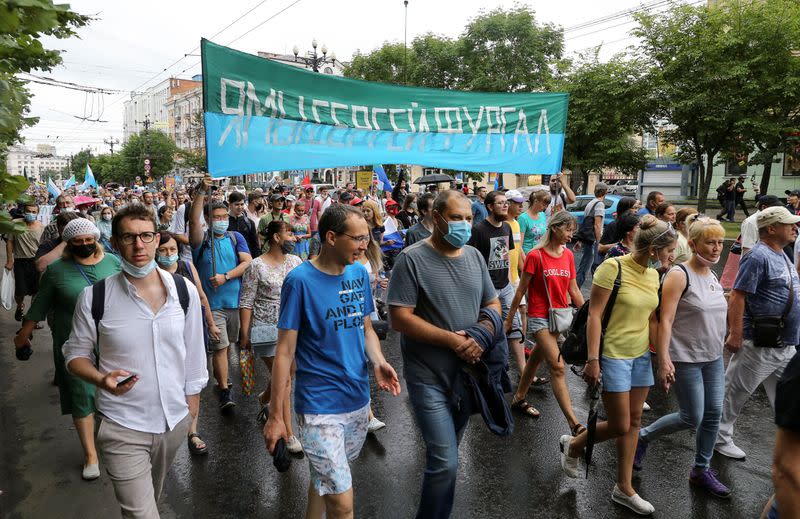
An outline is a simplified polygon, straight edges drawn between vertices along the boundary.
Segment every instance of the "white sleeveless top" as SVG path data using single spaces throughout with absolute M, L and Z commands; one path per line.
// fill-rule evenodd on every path
M 726 319 L 728 306 L 721 285 L 713 272 L 701 277 L 686 264 L 684 265 L 690 284 L 678 303 L 672 330 L 672 339 L 670 345 L 670 355 L 673 362 L 707 362 L 715 360 L 722 355 L 726 331 Z M 680 267 L 674 266 L 671 271 L 678 270 L 681 276 L 686 276 Z

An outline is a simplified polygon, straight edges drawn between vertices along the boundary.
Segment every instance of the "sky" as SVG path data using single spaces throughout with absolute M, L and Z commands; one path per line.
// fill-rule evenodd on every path
M 55 145 L 59 155 L 74 153 L 89 146 L 95 153 L 107 153 L 109 148 L 104 140 L 122 140 L 123 102 L 130 97 L 130 90 L 141 91 L 171 76 L 187 78 L 200 73 L 198 45 L 201 37 L 247 52 L 263 51 L 290 54 L 295 44 L 304 52 L 311 49 L 312 39 L 324 44 L 342 61 L 347 61 L 356 51 L 369 52 L 387 41 L 402 42 L 404 37 L 404 6 L 402 0 L 230 0 L 224 2 L 205 0 L 114 0 L 81 0 L 70 3 L 73 10 L 92 17 L 94 21 L 77 32 L 79 37 L 66 40 L 43 39 L 48 48 L 64 49 L 63 64 L 49 72 L 33 72 L 57 80 L 123 91 L 119 94 L 100 95 L 29 83 L 32 94 L 31 115 L 40 117 L 39 123 L 23 132 L 27 147 L 42 143 Z M 564 28 L 567 53 L 580 52 L 602 44 L 601 59 L 605 59 L 637 42 L 628 33 L 635 26 L 630 16 L 576 30 L 576 25 L 647 4 L 652 4 L 657 0 L 554 0 L 408 0 L 408 40 L 429 32 L 453 38 L 458 36 L 469 21 L 481 12 L 500 7 L 508 9 L 517 4 L 533 7 L 539 23 L 551 23 Z M 80 121 L 80 116 L 105 122 Z M 229 24 L 252 9 L 245 17 L 226 28 Z M 667 7 L 657 4 L 653 9 L 660 10 Z M 684 4 L 694 0 L 676 0 Z

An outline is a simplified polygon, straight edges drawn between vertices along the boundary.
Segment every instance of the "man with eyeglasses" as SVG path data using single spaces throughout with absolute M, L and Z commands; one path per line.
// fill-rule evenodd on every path
M 514 287 L 511 281 L 510 256 L 515 247 L 513 232 L 508 222 L 509 202 L 505 194 L 500 191 L 492 191 L 485 197 L 485 203 L 488 214 L 487 218 L 473 226 L 471 237 L 468 244 L 474 247 L 481 253 L 487 266 L 492 283 L 500 300 L 502 311 L 502 319 L 505 320 L 515 293 Z M 521 322 L 517 313 L 514 317 L 512 329 L 508 334 L 509 350 L 516 353 L 521 351 Z
M 370 239 L 368 226 L 360 210 L 344 204 L 333 204 L 324 213 L 319 222 L 321 248 L 319 256 L 291 270 L 283 282 L 276 353 L 272 373 L 270 415 L 263 432 L 267 449 L 274 454 L 280 440 L 287 441 L 284 404 L 292 363 L 296 365 L 295 402 L 300 438 L 310 465 L 310 480 L 306 518 L 353 518 L 353 489 L 349 462 L 357 457 L 365 440 L 369 423 L 370 391 L 367 360 L 372 365 L 378 387 L 395 395 L 401 390 L 396 372 L 383 356 L 379 340 L 368 316 L 374 309 L 368 272 L 358 260 L 366 249 Z
M 159 237 L 152 212 L 141 204 L 134 204 L 121 210 L 112 221 L 112 244 L 120 252 L 122 272 L 104 279 L 102 314 L 98 322 L 93 310 L 96 287 L 88 286 L 81 293 L 74 313 L 71 334 L 63 349 L 67 370 L 97 387 L 95 403 L 99 419 L 95 442 L 112 483 L 123 517 L 158 518 L 157 504 L 166 475 L 178 449 L 185 440 L 192 420 L 190 409 L 199 405 L 199 392 L 207 385 L 208 375 L 204 350 L 200 299 L 193 284 L 180 281 L 165 270 L 157 268 L 154 260 Z
M 246 240 L 239 232 L 228 230 L 229 216 L 227 206 L 218 202 L 212 202 L 210 208 L 206 205 L 212 183 L 211 176 L 206 176 L 197 187 L 190 212 L 189 225 L 189 238 L 194 263 L 210 305 L 215 322 L 220 332 L 219 336 L 210 335 L 210 346 L 213 351 L 212 358 L 213 373 L 220 390 L 220 411 L 225 412 L 229 411 L 236 405 L 232 398 L 228 380 L 229 367 L 228 362 L 228 349 L 238 341 L 240 328 L 239 315 L 239 294 L 242 276 L 247 269 L 252 259 Z M 205 222 L 209 231 L 205 232 L 201 215 L 205 215 Z

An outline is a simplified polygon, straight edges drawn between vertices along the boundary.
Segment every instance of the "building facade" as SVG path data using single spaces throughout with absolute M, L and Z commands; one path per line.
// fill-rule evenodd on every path
M 179 149 L 196 152 L 205 152 L 205 141 L 202 106 L 202 85 L 199 85 L 169 97 L 167 107 L 169 134 Z
M 170 129 L 168 109 L 168 102 L 170 98 L 197 87 L 201 87 L 202 83 L 198 81 L 174 78 L 169 78 L 140 93 L 132 93 L 130 99 L 124 103 L 123 136 L 123 141 L 127 142 L 131 136 L 135 135 L 148 128 L 157 130 L 170 134 Z
M 9 148 L 6 160 L 7 172 L 12 175 L 24 176 L 33 181 L 40 181 L 49 174 L 59 179 L 69 168 L 69 158 L 57 156 L 55 146 L 40 143 L 34 150 L 21 146 L 13 146 Z

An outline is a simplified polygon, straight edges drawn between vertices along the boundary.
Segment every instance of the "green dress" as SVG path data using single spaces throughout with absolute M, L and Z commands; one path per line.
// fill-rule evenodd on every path
M 71 330 L 73 313 L 80 293 L 90 284 L 80 272 L 76 263 L 70 260 L 58 259 L 47 267 L 40 281 L 39 289 L 24 319 L 39 322 L 45 320 L 49 311 L 53 312 L 52 327 L 53 353 L 57 385 L 59 389 L 62 414 L 69 414 L 77 418 L 85 417 L 95 411 L 94 404 L 95 387 L 70 373 L 66 369 L 62 347 L 69 337 Z M 94 265 L 79 265 L 92 284 L 121 271 L 120 261 L 116 256 L 106 253 L 101 261 Z

